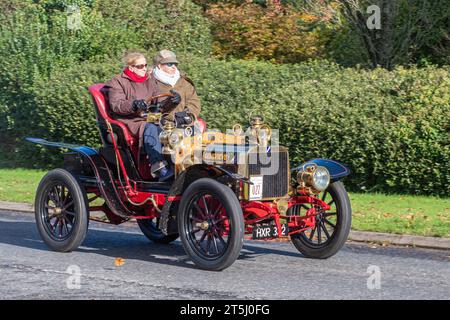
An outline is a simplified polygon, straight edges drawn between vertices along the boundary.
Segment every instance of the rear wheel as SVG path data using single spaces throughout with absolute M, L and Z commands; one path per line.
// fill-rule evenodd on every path
M 141 219 L 137 220 L 138 225 L 141 230 L 146 237 L 150 240 L 156 243 L 164 244 L 168 244 L 176 240 L 179 236 L 178 234 L 174 234 L 164 235 L 158 227 L 158 222 L 156 218 L 154 219 Z
M 320 211 L 316 218 L 315 227 L 301 233 L 292 235 L 291 240 L 296 248 L 307 257 L 323 259 L 331 256 L 335 254 L 341 249 L 348 237 L 351 226 L 351 207 L 348 195 L 342 182 L 333 182 L 319 197 L 331 206 L 331 210 L 325 211 L 320 208 L 315 208 Z M 293 206 L 289 210 L 292 215 L 296 210 L 296 214 L 300 213 L 302 209 L 306 210 L 312 207 L 306 204 Z
M 203 269 L 217 271 L 225 269 L 233 263 L 238 257 L 243 246 L 244 232 L 244 223 L 242 211 L 240 204 L 236 196 L 230 188 L 212 179 L 206 178 L 202 178 L 192 183 L 186 190 L 183 195 L 178 213 L 178 228 L 183 245 L 186 252 L 197 266 Z
M 40 235 L 47 246 L 56 251 L 63 252 L 71 251 L 77 248 L 84 240 L 88 229 L 89 217 L 86 194 L 83 187 L 79 183 L 75 176 L 66 170 L 62 169 L 56 169 L 47 173 L 42 179 L 37 189 L 35 203 L 35 216 L 38 230 Z

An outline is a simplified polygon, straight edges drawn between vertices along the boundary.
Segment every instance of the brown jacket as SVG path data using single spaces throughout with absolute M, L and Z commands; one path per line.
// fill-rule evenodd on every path
M 146 117 L 141 117 L 132 111 L 132 102 L 137 99 L 144 99 L 159 94 L 158 87 L 156 80 L 151 76 L 144 82 L 140 83 L 132 81 L 126 74 L 122 73 L 106 83 L 105 86 L 105 91 L 107 95 L 111 113 L 111 117 L 124 123 L 130 130 L 133 136 L 139 139 L 139 146 L 142 146 L 143 140 L 143 134 L 146 122 Z
M 174 90 L 178 92 L 181 97 L 181 101 L 179 105 L 171 112 L 169 118 L 173 120 L 173 115 L 177 112 L 183 111 L 186 107 L 197 117 L 199 116 L 201 109 L 200 99 L 198 97 L 194 86 L 192 81 L 185 75 L 181 75 L 180 79 L 177 82 L 174 87 L 156 80 L 158 84 L 158 88 L 160 93 L 169 93 L 170 90 Z

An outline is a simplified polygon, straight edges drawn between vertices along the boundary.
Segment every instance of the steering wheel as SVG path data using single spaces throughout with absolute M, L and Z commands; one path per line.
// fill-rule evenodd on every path
M 165 94 L 154 95 L 156 96 L 151 96 L 145 99 L 144 100 L 148 107 L 146 110 L 141 112 L 140 115 L 141 117 L 145 117 L 150 113 L 156 113 L 160 109 L 160 105 L 158 105 L 157 100 L 160 98 L 167 97 L 171 97 L 174 95 L 170 93 L 163 93 Z M 152 103 L 156 101 L 156 105 Z
M 169 93 L 163 93 L 165 94 L 160 94 L 155 96 L 151 96 L 145 99 L 145 101 L 147 104 L 151 104 L 151 102 L 160 98 L 165 97 L 173 97 L 173 94 Z
M 170 104 L 168 105 L 164 103 L 168 100 L 164 100 L 161 104 L 156 103 L 156 104 L 161 111 L 159 112 L 165 113 L 169 113 L 173 111 L 177 106 L 178 105 L 174 105 Z M 144 101 L 148 104 L 150 104 L 154 101 L 156 101 L 160 98 L 165 97 L 171 97 L 175 96 L 171 93 L 163 93 L 165 94 L 161 94 L 154 96 L 149 97 Z

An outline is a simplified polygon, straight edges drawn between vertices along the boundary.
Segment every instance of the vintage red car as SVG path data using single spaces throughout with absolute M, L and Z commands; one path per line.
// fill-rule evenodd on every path
M 181 126 L 167 120 L 158 112 L 146 114 L 148 121 L 157 122 L 164 128 L 160 136 L 164 155 L 176 169 L 174 180 L 161 183 L 151 177 L 147 156 L 140 150 L 137 138 L 132 136 L 125 125 L 111 117 L 107 101 L 102 91 L 103 83 L 89 87 L 94 104 L 102 145 L 98 150 L 89 147 L 49 141 L 37 138 L 26 138 L 30 142 L 69 150 L 64 156 L 64 166 L 50 171 L 41 179 L 35 198 L 35 213 L 38 230 L 44 242 L 54 251 L 67 252 L 75 249 L 85 240 L 91 211 L 103 211 L 109 223 L 118 224 L 135 218 L 144 235 L 156 243 L 168 244 L 179 237 L 187 254 L 198 267 L 207 270 L 222 270 L 230 266 L 238 258 L 245 238 L 268 240 L 287 236 L 304 256 L 312 258 L 328 258 L 340 250 L 348 236 L 351 224 L 351 207 L 348 195 L 341 179 L 349 174 L 349 169 L 335 160 L 323 159 L 312 159 L 290 169 L 288 149 L 271 143 L 272 130 L 260 116 L 251 117 L 247 131 L 240 125 L 235 125 L 231 133 L 225 134 L 215 131 L 207 131 L 203 120 L 193 118 L 193 125 Z M 93 205 L 93 200 L 103 198 L 103 205 Z M 148 101 L 156 101 L 159 97 L 149 97 Z

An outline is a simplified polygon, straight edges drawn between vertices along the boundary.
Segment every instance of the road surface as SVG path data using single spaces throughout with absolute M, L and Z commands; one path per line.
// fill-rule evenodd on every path
M 291 299 L 295 300 L 334 299 L 450 299 L 450 284 L 449 251 L 419 249 L 399 247 L 383 247 L 357 243 L 349 243 L 335 256 L 326 260 L 316 260 L 304 258 L 291 243 L 246 241 L 240 257 L 232 266 L 221 272 L 210 272 L 197 269 L 187 257 L 179 240 L 169 245 L 153 244 L 144 237 L 134 223 L 118 226 L 111 226 L 91 221 L 86 240 L 78 250 L 70 253 L 60 253 L 49 251 L 38 235 L 33 215 L 29 214 L 0 211 L 0 299 L 224 299 Z M 115 265 L 116 258 L 123 258 L 123 265 Z

